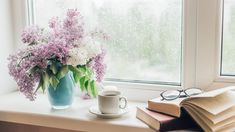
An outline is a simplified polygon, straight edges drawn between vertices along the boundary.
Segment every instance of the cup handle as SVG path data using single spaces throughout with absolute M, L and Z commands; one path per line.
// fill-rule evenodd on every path
M 126 108 L 127 104 L 127 99 L 124 97 L 120 97 L 119 99 L 120 103 L 122 101 L 124 101 L 124 105 L 122 106 L 123 105 L 119 105 L 119 108 L 124 109 Z

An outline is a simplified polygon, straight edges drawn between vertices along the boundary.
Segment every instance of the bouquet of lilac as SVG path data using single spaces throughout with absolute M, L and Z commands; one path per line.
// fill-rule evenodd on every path
M 81 90 L 85 90 L 95 97 L 97 94 L 96 82 L 101 82 L 104 75 L 106 65 L 104 64 L 104 60 L 105 52 L 103 46 L 95 40 L 97 36 L 100 37 L 101 32 L 86 32 L 84 28 L 84 23 L 81 14 L 75 9 L 68 9 L 66 16 L 62 21 L 58 17 L 52 18 L 49 22 L 49 28 L 45 29 L 37 26 L 32 26 L 25 28 L 22 34 L 22 41 L 27 45 L 22 49 L 8 58 L 10 62 L 8 66 L 10 75 L 13 77 L 19 87 L 20 92 L 22 92 L 27 98 L 31 100 L 35 100 L 37 90 L 41 88 L 44 91 L 50 85 L 56 88 L 61 78 L 63 78 L 68 72 L 72 72 L 73 78 L 75 82 L 79 84 Z

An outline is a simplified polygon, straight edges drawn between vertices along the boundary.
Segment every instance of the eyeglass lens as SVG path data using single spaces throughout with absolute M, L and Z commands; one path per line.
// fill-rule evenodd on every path
M 188 89 L 187 89 L 184 91 L 186 95 L 187 93 L 187 96 L 191 96 L 201 94 L 203 91 L 201 89 L 197 88 L 190 88 Z
M 164 99 L 169 100 L 175 99 L 179 97 L 180 95 L 180 91 L 174 90 L 168 90 L 170 91 L 166 91 L 161 94 Z

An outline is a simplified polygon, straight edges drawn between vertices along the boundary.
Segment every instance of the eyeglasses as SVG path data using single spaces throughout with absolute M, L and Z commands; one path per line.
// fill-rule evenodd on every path
M 188 97 L 196 95 L 203 93 L 203 90 L 199 88 L 186 88 L 188 89 L 180 90 L 168 90 L 161 93 L 160 95 L 162 98 L 162 100 L 168 100 L 168 101 L 177 99 L 178 98 L 184 97 Z

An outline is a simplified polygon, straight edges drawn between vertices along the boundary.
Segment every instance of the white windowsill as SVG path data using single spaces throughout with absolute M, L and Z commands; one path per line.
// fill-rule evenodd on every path
M 18 123 L 56 128 L 72 130 L 83 131 L 97 131 L 108 132 L 112 129 L 112 132 L 131 132 L 129 131 L 138 132 L 149 132 L 154 131 L 150 129 L 150 128 L 135 117 L 136 111 L 136 106 L 146 105 L 144 103 L 136 102 L 129 102 L 128 106 L 130 111 L 129 113 L 120 118 L 112 119 L 102 119 L 98 118 L 94 115 L 89 113 L 89 108 L 94 105 L 96 105 L 96 100 L 83 100 L 78 97 L 76 97 L 75 101 L 72 107 L 68 109 L 64 110 L 52 110 L 45 94 L 39 94 L 35 102 L 31 102 L 24 98 L 24 96 L 18 92 L 14 92 L 12 93 L 0 96 L 0 121 L 4 121 Z

